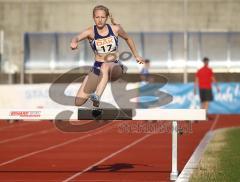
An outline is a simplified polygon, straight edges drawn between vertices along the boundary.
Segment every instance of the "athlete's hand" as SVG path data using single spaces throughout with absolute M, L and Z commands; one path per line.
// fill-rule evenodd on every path
M 76 41 L 72 41 L 70 45 L 71 49 L 74 50 L 78 48 L 78 43 Z
M 138 56 L 135 58 L 138 64 L 144 64 L 145 62 L 145 61 L 142 57 Z

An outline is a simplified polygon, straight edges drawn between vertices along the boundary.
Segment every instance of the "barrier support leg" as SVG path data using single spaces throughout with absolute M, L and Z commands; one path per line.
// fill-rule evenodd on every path
M 177 140 L 178 134 L 177 121 L 172 121 L 172 168 L 170 176 L 170 180 L 176 180 L 178 176 L 177 163 Z

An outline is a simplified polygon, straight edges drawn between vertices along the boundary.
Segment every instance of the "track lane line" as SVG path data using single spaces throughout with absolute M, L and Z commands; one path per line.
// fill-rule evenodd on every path
M 144 140 L 149 137 L 153 135 L 154 133 L 145 135 L 142 137 L 129 144 L 113 153 L 112 153 L 99 161 L 97 161 L 97 162 L 93 164 L 81 171 L 71 176 L 63 181 L 63 182 L 67 182 L 70 181 L 84 173 L 93 168 L 93 167 L 98 165 L 113 157 L 126 150 L 130 148 Z
M 0 144 L 2 144 L 10 142 L 19 140 L 34 136 L 43 134 L 50 133 L 52 131 L 57 130 L 54 128 L 50 128 L 52 129 L 48 129 L 42 130 L 38 132 L 34 132 L 24 135 L 20 136 L 7 139 L 3 140 L 0 141 Z
M 89 133 L 85 135 L 72 139 L 69 140 L 58 144 L 54 145 L 51 146 L 40 150 L 36 150 L 36 151 L 25 154 L 10 160 L 6 161 L 2 163 L 0 163 L 0 167 L 14 162 L 31 156 L 47 151 L 60 147 L 67 145 L 71 143 L 75 143 L 74 142 L 82 140 L 89 137 L 94 136 L 108 130 L 112 129 L 116 124 L 114 122 L 113 124 L 104 126 L 100 129 L 96 131 L 92 132 L 94 133 Z
M 1 127 L 0 126 L 0 131 L 11 128 L 24 126 L 27 125 L 33 124 L 33 121 L 32 123 L 28 122 L 20 124 L 12 124 L 11 126 Z
M 215 127 L 216 125 L 219 120 L 220 115 L 218 114 L 217 114 L 211 127 L 210 130 L 211 132 Z
M 206 150 L 207 147 L 209 143 L 212 139 L 214 135 L 213 136 L 214 128 L 219 120 L 220 115 L 218 114 L 217 114 L 210 128 L 206 133 L 196 148 L 187 162 L 184 167 L 177 179 L 176 182 L 182 182 L 189 181 L 190 178 L 193 173 L 193 171 L 196 167 L 197 168 L 199 162 L 203 155 Z

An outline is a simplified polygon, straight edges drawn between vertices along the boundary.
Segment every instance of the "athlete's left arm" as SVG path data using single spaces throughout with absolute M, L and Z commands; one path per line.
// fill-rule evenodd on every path
M 121 24 L 120 26 L 119 24 L 115 26 L 117 27 L 116 30 L 119 36 L 125 40 L 132 52 L 136 60 L 139 64 L 143 64 L 145 62 L 143 58 L 140 56 L 139 55 L 136 49 L 136 48 L 135 44 L 133 40 L 125 31 L 121 26 Z

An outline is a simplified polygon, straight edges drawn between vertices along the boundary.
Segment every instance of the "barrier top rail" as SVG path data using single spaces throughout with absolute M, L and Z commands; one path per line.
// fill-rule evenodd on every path
M 120 119 L 135 120 L 175 120 L 179 121 L 184 120 L 206 120 L 206 115 L 205 110 L 201 109 L 120 109 L 107 109 L 101 109 L 101 119 L 116 120 Z M 54 120 L 58 119 L 67 120 L 73 120 L 90 119 L 88 120 L 96 119 L 92 114 L 92 110 L 84 108 L 61 108 L 57 109 L 0 109 L 0 119 L 5 120 Z M 71 112 L 70 117 L 68 116 Z

